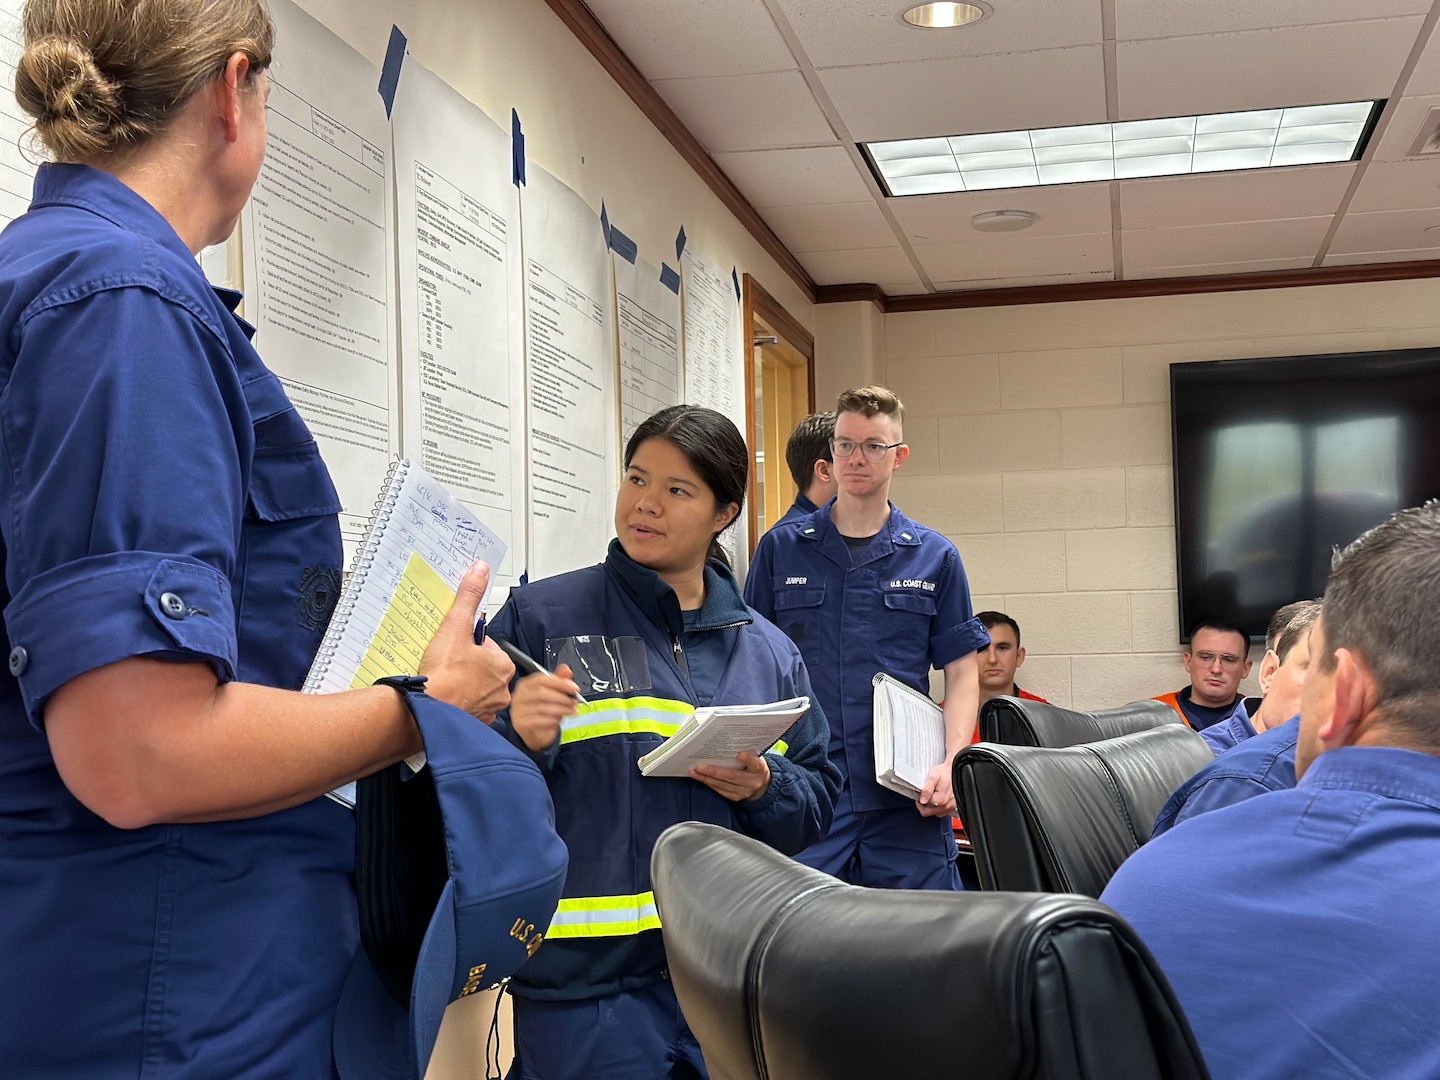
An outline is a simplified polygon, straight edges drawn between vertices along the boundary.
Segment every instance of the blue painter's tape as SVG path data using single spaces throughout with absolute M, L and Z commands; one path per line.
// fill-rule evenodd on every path
M 638 248 L 635 242 L 615 226 L 610 225 L 610 247 L 618 255 L 630 264 L 635 264 L 638 254 Z
M 734 286 L 737 302 L 741 301 L 742 293 L 741 284 L 738 275 L 738 270 L 732 266 L 732 279 Z
M 679 274 L 672 268 L 662 262 L 660 273 L 660 283 L 677 295 L 679 296 L 681 280 Z
M 676 242 L 676 257 L 678 262 L 682 258 L 684 249 L 686 245 L 686 234 L 682 225 L 677 235 Z
M 518 186 L 524 186 L 526 182 L 524 138 L 518 113 L 512 107 L 512 182 Z
M 391 116 L 407 45 L 407 39 L 398 26 L 393 24 L 378 86 L 378 90 L 385 107 L 387 119 Z

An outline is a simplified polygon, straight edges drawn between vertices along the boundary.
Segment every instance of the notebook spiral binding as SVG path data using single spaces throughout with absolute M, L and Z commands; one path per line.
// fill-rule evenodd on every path
M 385 533 L 385 526 L 397 503 L 409 463 L 408 459 L 392 461 L 366 525 L 364 542 L 356 554 L 313 664 L 302 688 L 303 692 L 311 693 L 318 692 L 344 632 Z

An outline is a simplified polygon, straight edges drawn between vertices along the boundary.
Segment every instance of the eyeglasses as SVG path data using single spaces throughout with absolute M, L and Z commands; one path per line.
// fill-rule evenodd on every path
M 891 449 L 904 445 L 902 441 L 891 444 L 885 444 L 874 441 L 859 443 L 846 439 L 836 439 L 831 440 L 830 444 L 833 458 L 850 458 L 858 448 L 863 451 L 864 458 L 873 463 L 879 463 Z
M 1233 668 L 1238 666 L 1245 658 L 1232 654 L 1220 654 L 1202 651 L 1193 654 L 1196 660 L 1204 667 L 1213 667 L 1217 661 L 1225 668 Z

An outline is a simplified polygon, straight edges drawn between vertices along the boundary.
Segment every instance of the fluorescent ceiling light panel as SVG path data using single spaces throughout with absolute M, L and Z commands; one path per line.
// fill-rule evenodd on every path
M 1339 162 L 1358 159 L 1383 101 L 1367 101 L 1102 124 L 867 143 L 863 146 L 883 187 L 890 196 L 944 193 Z

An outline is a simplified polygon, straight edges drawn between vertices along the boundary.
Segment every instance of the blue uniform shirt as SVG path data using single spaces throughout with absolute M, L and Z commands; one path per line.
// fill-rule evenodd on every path
M 872 725 L 873 675 L 883 671 L 927 695 L 930 667 L 940 668 L 988 644 L 988 632 L 973 616 L 969 587 L 957 549 L 946 537 L 912 521 L 892 506 L 889 521 L 855 559 L 831 520 L 833 502 L 797 522 L 770 529 L 758 544 L 746 581 L 746 602 L 782 629 L 798 645 L 831 727 L 830 757 L 847 780 L 840 808 L 859 811 L 913 806 L 913 801 L 879 786 L 875 780 Z
M 1244 698 L 1236 704 L 1229 717 L 1222 721 L 1200 730 L 1199 734 L 1217 756 L 1244 741 L 1255 736 L 1256 732 L 1249 718 L 1257 710 L 1262 698 Z
M 802 519 L 815 512 L 819 507 L 802 493 L 799 493 L 791 506 L 772 528 Z
M 95 667 L 137 656 L 208 663 L 218 677 L 298 689 L 334 604 L 341 555 L 336 493 L 310 434 L 232 313 L 239 295 L 217 296 L 172 228 L 150 205 L 113 177 L 85 167 L 48 165 L 38 171 L 32 208 L 0 234 L 0 531 L 9 670 L 0 675 L 0 1070 L 13 1076 L 318 1077 L 331 1075 L 331 1017 L 357 938 L 352 882 L 354 831 L 351 813 L 324 798 L 271 816 L 231 822 L 116 830 L 80 804 L 60 781 L 43 730 L 45 701 L 59 686 Z
M 1219 1079 L 1440 1077 L 1440 996 L 1434 992 L 1435 960 L 1440 954 L 1440 923 L 1434 913 L 1440 891 L 1440 758 L 1386 747 L 1346 747 L 1322 753 L 1297 786 L 1204 815 L 1145 845 L 1121 867 L 1100 898 L 1132 924 L 1159 962 L 1187 1015 L 1212 1075 Z
M 1289 789 L 1295 786 L 1295 754 L 1300 720 L 1296 717 L 1284 724 L 1251 738 L 1220 754 L 1217 759 L 1192 776 L 1173 793 L 1157 817 L 1151 838 L 1158 836 L 1191 817 L 1237 803 L 1271 791 Z

